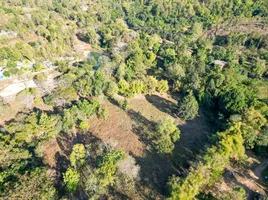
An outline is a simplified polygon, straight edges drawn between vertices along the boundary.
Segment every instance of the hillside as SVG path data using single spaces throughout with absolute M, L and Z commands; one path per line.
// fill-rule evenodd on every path
M 8 0 L 0 0 L 0 199 L 88 199 L 179 200 L 225 200 L 266 199 L 268 194 L 267 176 L 268 166 L 268 21 L 268 5 L 266 0 L 188 0 L 184 1 L 140 0 L 113 1 L 85 0 Z

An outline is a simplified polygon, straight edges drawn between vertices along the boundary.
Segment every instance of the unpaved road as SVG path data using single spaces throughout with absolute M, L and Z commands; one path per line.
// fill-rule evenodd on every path
M 265 160 L 259 165 L 255 168 L 253 172 L 254 172 L 254 176 L 255 174 L 257 181 L 256 179 L 257 190 L 261 192 L 259 193 L 265 194 L 263 193 L 267 192 L 267 188 L 264 187 L 258 184 L 258 183 L 262 183 L 259 181 L 262 181 L 263 177 L 262 178 L 262 173 L 268 166 L 268 159 Z M 246 199 L 251 200 L 254 198 L 254 191 L 250 190 L 248 194 L 248 198 Z M 245 182 L 246 187 L 247 186 L 247 182 Z M 258 189 L 259 187 L 260 189 L 260 190 Z
M 263 161 L 260 165 L 256 167 L 254 171 L 255 175 L 261 179 L 262 179 L 262 173 L 267 166 L 268 168 L 268 159 L 267 159 Z

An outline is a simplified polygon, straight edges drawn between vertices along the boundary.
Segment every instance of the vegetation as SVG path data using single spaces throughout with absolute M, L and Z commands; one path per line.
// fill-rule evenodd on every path
M 268 60 L 268 42 L 267 30 L 268 8 L 265 0 L 191 1 L 159 1 L 155 0 L 135 1 L 116 1 L 52 0 L 48 1 L 16 0 L 8 1 L 0 0 L 1 26 L 0 35 L 0 60 L 1 72 L 5 80 L 1 82 L 0 123 L 0 199 L 166 199 L 183 200 L 216 198 L 214 194 L 208 194 L 207 189 L 212 186 L 223 176 L 224 169 L 235 162 L 245 158 L 245 151 L 250 149 L 256 157 L 268 157 L 268 128 L 267 124 L 268 110 L 267 92 Z M 142 144 L 141 155 L 137 156 L 127 148 L 120 149 L 121 144 L 115 144 L 115 134 L 118 140 L 130 139 L 125 126 L 129 122 L 120 119 L 122 124 L 115 124 L 104 133 L 97 136 L 93 130 L 100 129 L 109 122 L 113 123 L 121 111 L 131 122 L 130 126 L 132 132 Z M 133 101 L 137 102 L 141 99 L 145 99 L 168 117 L 157 116 L 160 120 L 154 120 L 154 112 L 144 115 L 134 110 Z M 221 194 L 220 199 L 245 199 L 246 193 L 242 187 L 233 187 L 230 191 Z M 191 126 L 202 126 L 203 121 L 211 121 L 212 133 L 201 133 L 202 137 L 196 137 L 191 131 Z M 17 94 L 9 96 L 5 94 L 8 84 L 20 92 L 12 91 Z M 186 148 L 187 138 L 190 134 L 195 148 Z M 118 137 L 115 133 L 119 127 L 126 132 Z M 128 143 L 129 147 L 136 145 L 134 140 Z M 177 105 L 168 98 L 176 99 Z M 23 90 L 18 88 L 22 84 Z M 116 110 L 114 106 L 122 108 Z M 182 158 L 179 162 L 175 158 Z
M 179 105 L 179 113 L 185 120 L 189 120 L 193 119 L 197 116 L 199 107 L 198 108 L 198 103 L 196 99 L 195 98 L 192 93 L 190 93 L 184 97 Z
M 174 148 L 174 144 L 180 137 L 180 131 L 174 123 L 175 122 L 171 119 L 164 119 L 158 123 L 155 138 L 155 140 L 153 141 L 156 146 L 157 151 L 160 153 L 171 153 Z

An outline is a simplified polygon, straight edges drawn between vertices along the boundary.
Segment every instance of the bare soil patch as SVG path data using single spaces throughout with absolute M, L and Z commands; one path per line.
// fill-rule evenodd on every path
M 268 166 L 268 159 L 264 160 L 261 162 L 250 156 L 247 159 L 245 164 L 237 166 L 233 165 L 231 165 L 227 167 L 223 178 L 214 185 L 210 190 L 215 195 L 213 196 L 218 196 L 219 194 L 223 194 L 230 193 L 231 190 L 238 186 L 241 186 L 246 190 L 247 194 L 247 199 L 249 200 L 253 199 L 253 196 L 256 191 L 264 195 L 267 195 L 268 189 L 267 185 L 264 184 L 264 181 L 262 175 L 263 170 Z
M 78 54 L 80 58 L 86 58 L 88 54 L 88 53 L 92 51 L 92 49 L 91 45 L 81 40 L 77 37 L 77 35 L 75 36 L 74 45 L 74 49 L 77 54 L 78 52 Z
M 127 152 L 131 153 L 137 156 L 141 156 L 145 147 L 143 143 L 140 141 L 138 136 L 132 131 L 132 127 L 133 123 L 131 119 L 126 112 L 121 109 L 107 100 L 104 102 L 104 106 L 108 111 L 110 117 L 106 120 L 102 120 L 95 117 L 90 122 L 90 127 L 91 127 L 89 131 L 94 135 L 99 138 L 105 142 L 110 143 L 118 148 L 122 148 Z
M 51 139 L 43 143 L 41 149 L 42 147 L 42 151 L 44 154 L 44 163 L 48 165 L 51 168 L 55 168 L 57 163 L 56 155 L 57 153 L 61 153 L 61 148 L 60 148 L 56 139 L 57 138 L 51 138 Z
M 189 165 L 184 162 L 195 158 L 195 157 L 207 142 L 207 136 L 212 133 L 212 128 L 201 111 L 200 116 L 194 120 L 186 122 L 181 119 L 176 115 L 177 109 L 177 100 L 176 100 L 167 94 L 155 94 L 150 96 L 138 95 L 128 100 L 130 104 L 130 109 L 126 111 L 118 107 L 118 101 L 124 99 L 121 97 L 116 97 L 117 100 L 104 100 L 103 106 L 108 109 L 109 115 L 109 119 L 105 120 L 94 118 L 89 121 L 91 127 L 90 129 L 90 133 L 105 142 L 113 143 L 117 148 L 121 148 L 135 157 L 137 162 L 141 168 L 140 174 L 141 180 L 139 186 L 140 199 L 155 199 L 162 198 L 165 191 L 165 185 L 170 175 L 182 175 L 184 171 L 187 171 Z M 169 117 L 174 119 L 177 123 L 181 131 L 181 140 L 175 145 L 176 147 L 173 155 L 163 155 L 157 154 L 153 147 L 152 141 L 152 137 L 154 133 L 156 124 L 159 120 L 164 119 Z M 176 167 L 174 167 L 174 158 L 180 160 L 180 162 L 176 162 Z M 185 158 L 182 163 L 181 158 Z M 177 170 L 178 166 L 182 169 Z

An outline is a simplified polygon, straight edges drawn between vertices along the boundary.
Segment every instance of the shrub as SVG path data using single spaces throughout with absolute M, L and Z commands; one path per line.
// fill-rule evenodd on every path
M 168 81 L 164 80 L 160 80 L 158 83 L 157 87 L 157 91 L 161 93 L 165 93 L 169 90 Z
M 85 121 L 81 121 L 83 122 L 80 122 L 79 127 L 81 130 L 85 132 L 86 131 L 90 128 L 89 124 Z
M 109 114 L 107 109 L 105 108 L 103 109 L 99 109 L 98 114 L 98 115 L 100 118 L 105 120 L 109 118 Z
M 86 156 L 86 152 L 85 148 L 83 144 L 75 144 L 73 147 L 72 152 L 70 156 L 70 161 L 72 166 L 76 168 L 78 168 L 84 165 Z
M 5 70 L 3 73 L 4 76 L 9 77 L 11 76 L 11 73 L 10 72 Z
M 123 109 L 123 110 L 127 110 L 126 111 L 130 109 L 130 105 L 128 101 L 126 99 L 124 100 L 119 101 L 119 107 Z

